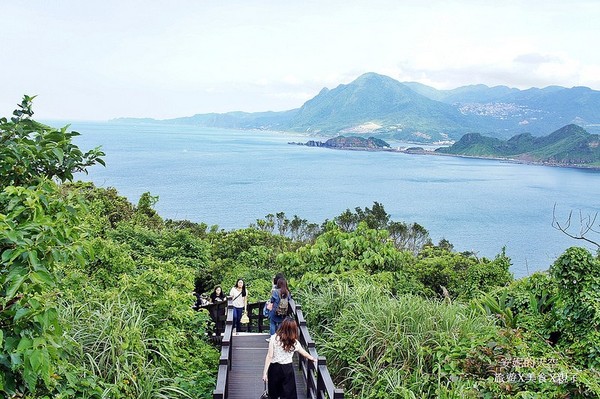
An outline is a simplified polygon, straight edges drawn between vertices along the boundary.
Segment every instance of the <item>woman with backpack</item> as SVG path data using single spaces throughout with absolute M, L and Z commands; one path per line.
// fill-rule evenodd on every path
M 273 306 L 273 304 L 270 300 L 270 299 L 265 302 L 265 304 L 263 308 L 263 316 L 268 319 L 269 318 L 269 314 Z M 275 275 L 273 279 L 273 283 L 269 299 L 277 289 L 277 282 L 280 278 L 284 278 L 284 275 L 280 272 Z
M 289 299 L 291 299 L 291 294 L 288 288 L 287 280 L 282 277 L 277 280 L 277 289 L 273 290 L 270 300 L 272 307 L 269 313 L 270 327 L 270 335 L 273 336 L 284 319 L 289 313 Z

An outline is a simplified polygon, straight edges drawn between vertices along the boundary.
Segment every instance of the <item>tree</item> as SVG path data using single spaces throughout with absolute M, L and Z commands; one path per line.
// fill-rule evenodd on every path
M 26 95 L 11 119 L 0 118 L 0 346 L 0 391 L 5 397 L 30 392 L 48 390 L 54 381 L 52 376 L 64 350 L 62 330 L 54 302 L 56 281 L 53 271 L 56 264 L 84 260 L 84 252 L 80 241 L 84 231 L 78 216 L 79 201 L 72 195 L 63 196 L 55 182 L 71 180 L 76 172 L 85 172 L 86 168 L 96 163 L 104 164 L 101 150 L 95 149 L 84 154 L 70 140 L 79 133 L 67 131 L 67 127 L 57 130 L 31 120 L 33 113 L 31 106 L 32 97 Z
M 383 204 L 374 201 L 372 208 L 366 207 L 363 209 L 357 206 L 354 212 L 347 209 L 341 214 L 333 219 L 335 223 L 342 231 L 348 232 L 355 231 L 360 223 L 365 223 L 368 228 L 379 230 L 388 230 L 390 237 L 397 249 L 410 251 L 415 255 L 426 245 L 432 244 L 428 232 L 423 226 L 416 223 L 409 225 L 404 222 L 391 221 L 391 217 L 385 210 Z M 326 222 L 322 228 L 325 230 Z
M 32 97 L 26 95 L 13 113 L 14 117 L 9 121 L 5 118 L 0 118 L 0 187 L 13 186 L 25 186 L 36 183 L 40 178 L 55 179 L 62 182 L 73 179 L 73 174 L 77 172 L 86 172 L 86 168 L 97 163 L 104 165 L 103 157 L 104 153 L 97 148 L 84 153 L 70 141 L 80 133 L 73 131 L 68 131 L 68 125 L 60 129 L 55 129 L 32 120 Z
M 416 255 L 422 250 L 424 246 L 431 244 L 431 240 L 428 231 L 422 226 L 417 223 L 413 223 L 411 226 L 403 222 L 390 222 L 387 228 L 396 248 L 409 251 Z
M 353 270 L 364 270 L 370 273 L 376 273 L 384 271 L 396 272 L 402 270 L 406 259 L 406 255 L 396 250 L 388 238 L 388 233 L 384 230 L 370 229 L 365 222 L 360 223 L 355 231 L 349 232 L 342 231 L 335 223 L 330 221 L 326 227 L 326 231 L 317 238 L 313 244 L 308 244 L 291 253 L 284 253 L 277 258 L 277 262 L 284 273 L 288 276 L 298 277 L 307 272 L 324 273 L 340 273 Z
M 163 220 L 153 208 L 158 201 L 159 197 L 157 196 L 153 196 L 148 192 L 144 192 L 141 196 L 138 202 L 135 212 L 135 218 L 140 224 L 145 225 L 149 227 L 161 227 L 163 224 Z
M 410 265 L 410 273 L 428 289 L 440 296 L 448 295 L 452 298 L 469 298 L 481 291 L 488 291 L 495 287 L 499 287 L 510 283 L 513 279 L 509 270 L 510 266 L 510 260 L 506 255 L 504 249 L 491 261 L 485 258 L 480 259 L 471 255 L 450 251 L 441 247 L 427 246 L 419 254 L 415 263 Z
M 264 232 L 273 233 L 276 229 L 279 236 L 287 237 L 294 241 L 305 242 L 314 240 L 314 239 L 320 232 L 319 226 L 314 223 L 309 223 L 306 219 L 302 219 L 295 214 L 292 220 L 288 219 L 284 212 L 279 212 L 275 215 L 271 214 L 266 215 L 263 219 L 257 219 L 255 224 L 251 224 L 249 228 L 255 228 Z
M 357 206 L 354 213 L 348 209 L 338 216 L 333 219 L 338 226 L 338 227 L 344 231 L 351 231 L 355 230 L 360 222 L 365 222 L 367 226 L 372 229 L 385 229 L 390 221 L 390 215 L 385 210 L 383 205 L 375 201 L 372 208 L 366 207 L 363 209 Z

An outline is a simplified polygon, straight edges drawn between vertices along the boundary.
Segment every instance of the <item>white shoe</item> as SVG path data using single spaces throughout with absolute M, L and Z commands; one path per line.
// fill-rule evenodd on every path
M 270 338 L 266 338 L 266 341 L 269 342 L 270 342 Z

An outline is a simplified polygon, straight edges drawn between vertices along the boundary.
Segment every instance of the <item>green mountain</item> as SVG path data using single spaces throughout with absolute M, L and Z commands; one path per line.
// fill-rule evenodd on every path
M 415 142 L 454 141 L 466 134 L 475 132 L 488 136 L 506 140 L 515 135 L 529 133 L 533 136 L 539 136 L 569 124 L 578 124 L 593 133 L 600 133 L 600 92 L 584 87 L 567 88 L 556 86 L 523 90 L 502 86 L 470 85 L 451 90 L 440 90 L 415 82 L 401 83 L 389 77 L 373 73 L 365 73 L 349 84 L 342 84 L 331 90 L 324 88 L 313 98 L 297 109 L 279 112 L 260 112 L 256 113 L 238 112 L 203 114 L 154 122 L 225 128 L 246 129 L 281 130 L 334 135 L 376 136 L 380 138 L 406 140 Z M 152 120 L 120 118 L 116 121 L 126 123 L 146 123 Z
M 570 123 L 547 136 L 535 137 L 528 133 L 517 135 L 506 141 L 495 138 L 483 136 L 477 133 L 466 134 L 457 142 L 450 147 L 443 147 L 435 150 L 439 153 L 483 157 L 506 158 L 522 161 L 563 165 L 600 166 L 600 136 L 596 134 L 591 134 L 581 127 Z
M 303 131 L 323 133 L 348 133 L 352 134 L 375 133 L 392 137 L 412 138 L 421 141 L 425 138 L 430 139 L 447 139 L 449 135 L 463 131 L 470 121 L 453 106 L 433 100 L 417 93 L 401 83 L 391 78 L 373 73 L 366 73 L 348 85 L 341 85 L 332 90 L 323 89 L 318 95 L 304 104 L 298 111 L 291 122 L 290 129 L 297 131 Z

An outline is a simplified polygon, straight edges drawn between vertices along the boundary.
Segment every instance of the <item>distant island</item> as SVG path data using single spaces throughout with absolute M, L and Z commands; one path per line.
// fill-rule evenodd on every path
M 346 150 L 381 151 L 426 155 L 441 155 L 500 160 L 518 163 L 535 164 L 554 166 L 579 167 L 594 169 L 600 169 L 600 136 L 596 134 L 591 134 L 581 127 L 573 124 L 569 124 L 545 137 L 535 137 L 528 133 L 517 135 L 508 140 L 501 140 L 496 138 L 483 136 L 477 132 L 464 135 L 459 141 L 448 147 L 440 147 L 434 150 L 429 150 L 416 146 L 404 148 L 393 148 L 386 141 L 373 137 L 366 138 L 338 136 L 327 140 L 323 142 L 311 140 L 304 143 L 290 142 L 288 144 Z
M 303 145 L 313 147 L 322 147 L 334 149 L 353 150 L 379 151 L 386 150 L 392 151 L 391 146 L 383 140 L 372 137 L 367 138 L 359 137 L 352 137 L 338 136 L 333 138 L 329 139 L 324 142 L 311 140 L 305 143 L 291 142 L 287 144 Z
M 519 134 L 505 141 L 496 138 L 483 136 L 477 132 L 464 135 L 460 140 L 449 147 L 436 148 L 435 153 L 440 154 L 486 158 L 503 159 L 523 163 L 530 163 L 547 165 L 594 168 L 600 169 L 600 136 L 596 134 L 591 134 L 581 127 L 574 124 L 569 124 L 555 131 L 548 136 L 534 137 L 528 133 Z

